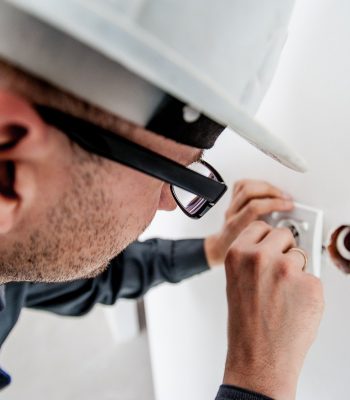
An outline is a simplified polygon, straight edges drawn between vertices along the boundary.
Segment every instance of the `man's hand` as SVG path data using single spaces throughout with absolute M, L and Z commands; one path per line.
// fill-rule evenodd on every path
M 264 222 L 258 221 L 249 225 L 234 242 L 228 252 L 225 262 L 227 282 L 227 294 L 229 314 L 228 345 L 228 353 L 224 380 L 225 384 L 234 385 L 264 394 L 278 400 L 290 400 L 295 398 L 297 382 L 306 354 L 316 335 L 323 309 L 323 290 L 319 279 L 302 271 L 305 260 L 299 252 L 289 250 L 297 245 L 289 229 L 274 229 Z
M 253 180 L 242 180 L 235 183 L 231 203 L 225 214 L 225 222 L 222 231 L 205 239 L 204 246 L 208 263 L 210 267 L 223 264 L 225 259 L 226 254 L 231 244 L 243 230 L 252 222 L 274 211 L 287 211 L 293 209 L 293 204 L 292 199 L 277 188 L 266 182 Z

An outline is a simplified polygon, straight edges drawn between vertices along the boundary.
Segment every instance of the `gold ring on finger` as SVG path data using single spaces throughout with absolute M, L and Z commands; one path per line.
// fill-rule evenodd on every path
M 308 258 L 306 254 L 302 249 L 298 248 L 292 248 L 287 252 L 295 251 L 293 252 L 297 252 L 303 256 L 304 260 L 304 264 L 302 270 L 303 271 L 305 270 L 308 263 Z

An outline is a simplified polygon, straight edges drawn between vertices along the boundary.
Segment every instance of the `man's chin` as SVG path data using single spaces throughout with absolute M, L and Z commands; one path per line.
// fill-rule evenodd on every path
M 138 238 L 148 227 L 152 221 L 154 216 L 154 214 L 150 221 L 143 226 L 139 231 L 137 235 L 135 235 L 134 239 L 130 239 L 125 241 L 125 242 L 114 255 L 111 256 L 109 261 L 102 265 L 97 268 L 88 274 L 84 275 L 81 279 L 89 279 L 94 278 L 98 276 L 108 269 L 112 260 L 116 258 L 123 251 L 130 245 L 135 242 Z
M 71 266 L 67 268 L 70 263 L 65 263 L 64 265 L 58 266 L 53 270 L 51 269 L 50 273 L 44 270 L 40 275 L 36 270 L 35 278 L 33 274 L 29 279 L 23 279 L 21 280 L 49 283 L 68 282 L 83 279 L 93 279 L 100 275 L 109 268 L 111 262 L 131 244 L 136 241 L 139 236 L 147 229 L 153 219 L 153 216 L 148 223 L 146 223 L 138 229 L 134 229 L 134 234 L 131 238 L 124 237 L 116 243 L 114 245 L 115 250 L 103 255 L 100 259 L 96 259 L 94 264 L 90 261 L 94 258 L 92 254 L 90 257 L 86 257 L 86 263 L 80 260 L 79 264 L 74 264 L 71 260 Z M 56 271 L 64 271 L 64 273 L 58 275 Z M 91 266 L 87 267 L 88 263 Z

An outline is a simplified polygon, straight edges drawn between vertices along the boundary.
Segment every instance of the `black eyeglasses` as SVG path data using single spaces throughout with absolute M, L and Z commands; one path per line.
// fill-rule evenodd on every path
M 64 133 L 85 150 L 132 168 L 165 182 L 171 184 L 171 191 L 177 204 L 185 214 L 192 218 L 200 218 L 216 204 L 226 191 L 227 187 L 218 172 L 206 162 L 202 161 L 196 162 L 187 168 L 169 159 L 103 128 L 79 118 L 74 117 L 54 108 L 41 105 L 35 105 L 36 110 L 46 123 L 54 126 Z

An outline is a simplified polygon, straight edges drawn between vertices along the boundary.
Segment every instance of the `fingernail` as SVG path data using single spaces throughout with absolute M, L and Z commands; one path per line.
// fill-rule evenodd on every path
M 294 207 L 294 205 L 293 201 L 289 200 L 285 200 L 284 203 L 285 208 L 289 209 Z
M 287 193 L 284 192 L 282 195 L 282 199 L 283 198 L 287 200 L 292 200 L 293 199 L 292 196 Z

